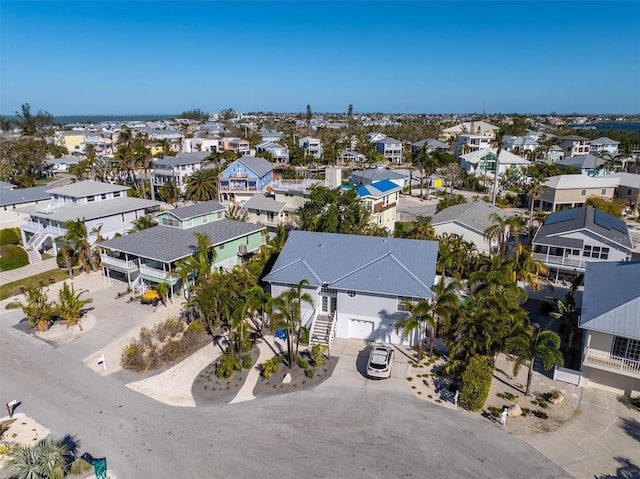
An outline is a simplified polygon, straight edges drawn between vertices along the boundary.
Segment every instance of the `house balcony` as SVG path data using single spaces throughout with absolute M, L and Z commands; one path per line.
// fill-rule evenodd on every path
M 136 262 L 131 260 L 124 260 L 110 256 L 106 254 L 101 254 L 101 261 L 103 265 L 108 265 L 109 267 L 122 272 L 126 272 L 130 273 L 138 269 L 138 266 Z
M 230 192 L 239 191 L 248 191 L 257 192 L 258 190 L 257 186 L 254 185 L 250 186 L 228 185 L 220 185 L 220 190 L 223 191 L 232 191 Z
M 140 275 L 155 282 L 166 282 L 172 285 L 176 283 L 180 278 L 177 276 L 166 271 L 161 270 L 142 264 L 139 268 Z
M 27 220 L 20 223 L 20 227 L 23 231 L 33 233 L 46 232 L 50 236 L 54 238 L 65 236 L 67 232 L 65 228 L 55 225 L 46 225 L 46 226 L 41 223 L 29 220 Z
M 604 351 L 587 348 L 585 354 L 583 362 L 584 366 L 587 366 L 632 377 L 640 379 L 640 361 L 625 358 L 612 355 Z
M 395 202 L 384 205 L 382 203 L 378 203 L 374 204 L 373 212 L 376 213 L 380 213 L 393 208 L 397 206 Z
M 563 267 L 571 269 L 576 269 L 574 268 L 585 270 L 587 261 L 583 258 L 577 258 L 568 256 L 564 256 L 552 255 L 544 253 L 533 253 L 533 258 L 542 262 L 551 267 Z

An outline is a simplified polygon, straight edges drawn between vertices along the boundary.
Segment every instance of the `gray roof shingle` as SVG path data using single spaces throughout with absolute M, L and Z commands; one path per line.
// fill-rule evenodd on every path
M 94 195 L 103 194 L 120 191 L 126 191 L 129 187 L 108 183 L 90 180 L 86 180 L 59 187 L 48 189 L 49 193 L 64 196 L 76 197 L 79 198 Z
M 165 211 L 180 219 L 185 220 L 207 214 L 225 210 L 226 208 L 221 204 L 212 200 L 210 201 L 205 201 L 196 203 L 192 205 L 181 207 Z
M 22 212 L 29 214 L 32 216 L 62 222 L 79 219 L 90 220 L 107 217 L 136 210 L 141 210 L 161 205 L 163 202 L 136 198 L 130 198 L 126 197 L 100 201 L 81 205 L 65 204 L 55 211 L 48 213 L 41 213 L 36 211 L 36 206 L 29 206 L 22 209 Z
M 269 211 L 278 213 L 282 211 L 286 205 L 286 203 L 277 201 L 272 197 L 268 197 L 261 193 L 256 193 L 248 200 L 243 204 L 244 208 L 254 210 Z
M 167 263 L 190 256 L 197 250 L 197 240 L 193 233 L 198 232 L 207 234 L 213 246 L 222 244 L 234 239 L 240 237 L 263 230 L 264 226 L 224 219 L 187 229 L 180 229 L 161 225 L 102 242 L 99 246 L 148 259 Z
M 162 158 L 157 159 L 155 162 L 156 165 L 177 166 L 199 164 L 205 159 L 210 156 L 210 152 L 192 152 L 190 153 L 182 153 L 175 156 L 166 156 Z
M 326 283 L 330 287 L 338 289 L 419 298 L 431 298 L 433 294 L 432 289 L 435 279 L 435 267 L 438 249 L 438 242 L 430 241 L 298 231 L 291 231 L 284 247 L 271 271 L 264 279 L 268 282 L 282 284 L 296 284 L 303 279 L 307 279 L 313 286 L 320 286 Z
M 497 207 L 488 204 L 482 201 L 473 201 L 475 202 L 466 203 L 449 207 L 442 210 L 433 216 L 431 224 L 435 226 L 447 223 L 456 222 L 462 224 L 475 231 L 482 234 L 493 224 L 490 218 L 491 214 L 496 213 L 505 218 L 510 216 L 507 212 Z
M 260 178 L 266 176 L 269 172 L 273 171 L 273 164 L 263 158 L 259 157 L 243 156 L 238 160 L 243 164 Z
M 39 201 L 45 201 L 49 200 L 53 197 L 49 192 L 50 186 L 46 185 L 31 188 L 13 189 L 13 190 L 5 188 L 0 189 L 0 206 L 17 205 Z

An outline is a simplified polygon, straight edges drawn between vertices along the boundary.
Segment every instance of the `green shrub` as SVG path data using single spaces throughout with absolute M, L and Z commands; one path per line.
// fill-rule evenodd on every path
M 305 376 L 309 378 L 313 378 L 315 373 L 313 369 L 309 368 L 307 368 L 303 371 L 305 372 Z
M 630 401 L 632 405 L 638 408 L 640 408 L 640 396 L 636 396 L 635 398 L 631 398 Z
M 0 271 L 6 271 L 22 267 L 30 263 L 27 253 L 22 247 L 11 244 L 0 246 Z
M 300 335 L 299 340 L 300 344 L 305 344 L 305 345 L 309 344 L 310 334 L 310 330 L 306 327 L 301 327 L 300 330 Z
M 545 412 L 541 411 L 533 411 L 534 416 L 541 419 L 548 419 L 548 415 Z
M 541 398 L 538 398 L 538 405 L 543 408 L 548 408 L 548 404 L 547 401 Z
M 268 360 L 267 360 L 261 364 L 261 368 L 262 374 L 265 379 L 269 379 L 273 373 L 277 373 L 279 369 L 279 365 L 281 364 L 283 359 L 281 355 L 278 355 Z
M 18 228 L 8 228 L 0 230 L 0 246 L 9 245 L 19 245 L 21 241 L 20 238 L 20 233 Z
M 561 395 L 561 393 L 559 390 L 555 390 L 555 389 L 551 391 L 549 395 L 549 398 L 555 400 L 559 399 Z
M 494 367 L 493 358 L 486 356 L 473 356 L 469 362 L 469 364 L 462 375 L 462 384 L 459 397 L 459 404 L 466 409 L 473 411 L 478 411 L 482 409 L 488 396 L 491 384 Z
M 243 354 L 241 360 L 242 358 L 242 367 L 245 369 L 250 369 L 253 363 L 252 359 L 250 354 Z
M 81 458 L 76 458 L 71 464 L 70 471 L 72 475 L 78 475 L 85 474 L 93 470 L 93 466 L 88 462 Z
M 524 417 L 525 417 L 532 411 L 528 408 L 521 408 L 523 418 Z
M 500 394 L 497 395 L 509 401 L 513 401 L 518 397 L 516 396 L 510 392 L 504 392 Z
M 498 418 L 500 417 L 503 410 L 503 409 L 504 408 L 491 406 L 488 409 L 493 418 Z
M 324 345 L 317 344 L 312 346 L 311 351 L 311 357 L 315 366 L 318 367 L 323 364 L 324 359 L 323 358 L 323 353 L 327 350 L 328 346 Z
M 216 369 L 216 376 L 219 378 L 228 378 L 232 376 L 235 371 L 241 370 L 241 366 L 234 354 L 224 354 L 218 365 Z
M 121 356 L 121 366 L 126 369 L 137 371 L 141 371 L 146 367 L 144 359 L 145 346 L 138 340 L 134 339 L 132 342 L 124 346 Z
M 305 359 L 300 356 L 296 359 L 296 364 L 302 369 L 307 369 L 309 368 L 309 364 L 308 360 Z

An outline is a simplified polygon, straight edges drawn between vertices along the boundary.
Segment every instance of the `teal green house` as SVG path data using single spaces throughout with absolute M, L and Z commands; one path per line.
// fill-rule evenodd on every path
M 166 283 L 170 285 L 172 293 L 181 293 L 186 286 L 176 270 L 176 264 L 181 260 L 196 255 L 198 248 L 197 236 L 193 233 L 202 233 L 207 235 L 216 253 L 215 269 L 229 269 L 241 263 L 243 258 L 248 257 L 258 250 L 265 241 L 266 228 L 263 226 L 225 219 L 225 206 L 213 201 L 207 201 L 188 206 L 162 212 L 157 217 L 157 226 L 99 243 L 103 274 L 109 278 L 115 277 L 126 281 L 132 289 L 142 289 L 155 283 Z

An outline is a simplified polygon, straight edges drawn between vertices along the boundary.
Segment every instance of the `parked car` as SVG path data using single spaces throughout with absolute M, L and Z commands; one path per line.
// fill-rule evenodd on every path
M 153 306 L 157 306 L 161 299 L 160 295 L 157 290 L 153 289 L 154 288 L 150 288 L 145 291 L 141 297 L 141 304 L 152 304 Z
M 391 370 L 394 353 L 394 349 L 393 346 L 384 344 L 377 344 L 372 347 L 367 364 L 367 374 L 368 378 L 381 379 L 389 378 L 391 374 Z

